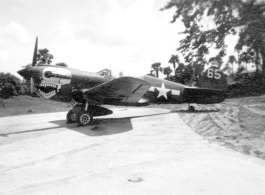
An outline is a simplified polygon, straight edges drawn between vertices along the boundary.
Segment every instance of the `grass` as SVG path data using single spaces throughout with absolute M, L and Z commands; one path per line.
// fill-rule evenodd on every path
M 8 99 L 0 99 L 0 117 L 29 114 L 38 113 L 63 112 L 71 109 L 71 106 L 67 103 L 57 102 L 42 98 L 37 98 L 29 96 L 23 95 L 25 96 L 14 96 Z

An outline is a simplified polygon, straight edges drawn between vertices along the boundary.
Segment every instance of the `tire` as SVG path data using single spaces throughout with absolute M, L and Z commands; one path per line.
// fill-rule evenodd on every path
M 76 121 L 79 126 L 85 126 L 89 124 L 92 124 L 93 120 L 93 118 L 91 114 L 87 111 L 81 111 L 77 113 Z
M 66 120 L 67 118 L 67 123 L 71 124 L 69 123 L 75 123 L 76 121 L 76 116 L 77 118 L 76 114 L 77 113 L 75 113 L 71 110 L 67 113 Z

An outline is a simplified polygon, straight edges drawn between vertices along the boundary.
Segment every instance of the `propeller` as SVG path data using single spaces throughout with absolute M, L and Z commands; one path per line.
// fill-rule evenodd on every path
M 34 50 L 32 63 L 32 67 L 37 65 L 37 58 L 36 60 L 37 56 L 38 42 L 38 35 L 36 38 L 35 46 Z M 30 79 L 30 89 L 31 95 L 33 95 L 34 89 L 34 81 L 32 77 Z
M 38 42 L 38 37 L 37 35 L 36 39 L 34 51 L 33 55 L 32 66 L 36 66 L 37 64 L 37 58 L 36 60 L 37 56 Z
M 32 65 L 33 66 L 31 67 L 27 67 L 23 69 L 18 71 L 18 75 L 19 74 L 25 79 L 30 81 L 30 91 L 33 96 L 34 88 L 34 81 L 32 77 L 32 75 L 34 72 L 35 71 L 36 73 L 36 70 L 31 70 L 33 69 L 31 68 L 35 66 L 37 66 L 37 58 L 38 42 L 38 37 L 37 35 L 36 39 L 34 51 L 33 56 Z

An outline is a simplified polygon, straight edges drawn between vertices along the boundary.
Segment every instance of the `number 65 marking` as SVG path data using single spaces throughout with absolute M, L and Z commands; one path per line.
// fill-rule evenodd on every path
M 221 77 L 221 70 L 217 69 L 215 69 L 209 68 L 207 72 L 207 77 L 209 78 L 220 79 Z

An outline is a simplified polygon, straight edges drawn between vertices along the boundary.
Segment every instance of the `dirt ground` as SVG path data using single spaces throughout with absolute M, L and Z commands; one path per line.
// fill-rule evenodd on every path
M 251 97 L 227 99 L 222 104 L 200 105 L 195 105 L 196 109 L 196 112 L 191 112 L 187 111 L 187 104 L 153 104 L 145 107 L 162 108 L 169 109 L 179 114 L 184 121 L 196 132 L 211 142 L 215 142 L 226 147 L 231 148 L 247 155 L 252 155 L 261 159 L 265 159 L 265 115 L 265 96 L 255 96 Z M 61 112 L 70 110 L 71 106 L 67 103 L 56 102 L 40 98 L 35 98 L 28 96 L 16 96 L 6 100 L 0 99 L 0 117 L 29 114 L 38 113 Z
M 170 109 L 174 112 L 177 112 L 186 123 L 199 134 L 209 141 L 218 143 L 224 146 L 248 155 L 252 155 L 265 160 L 265 96 L 258 96 L 254 97 L 251 97 L 228 99 L 219 104 L 205 105 L 195 105 L 197 112 L 187 112 L 187 104 L 177 105 L 168 104 L 168 105 L 151 105 L 148 107 L 157 107 Z

